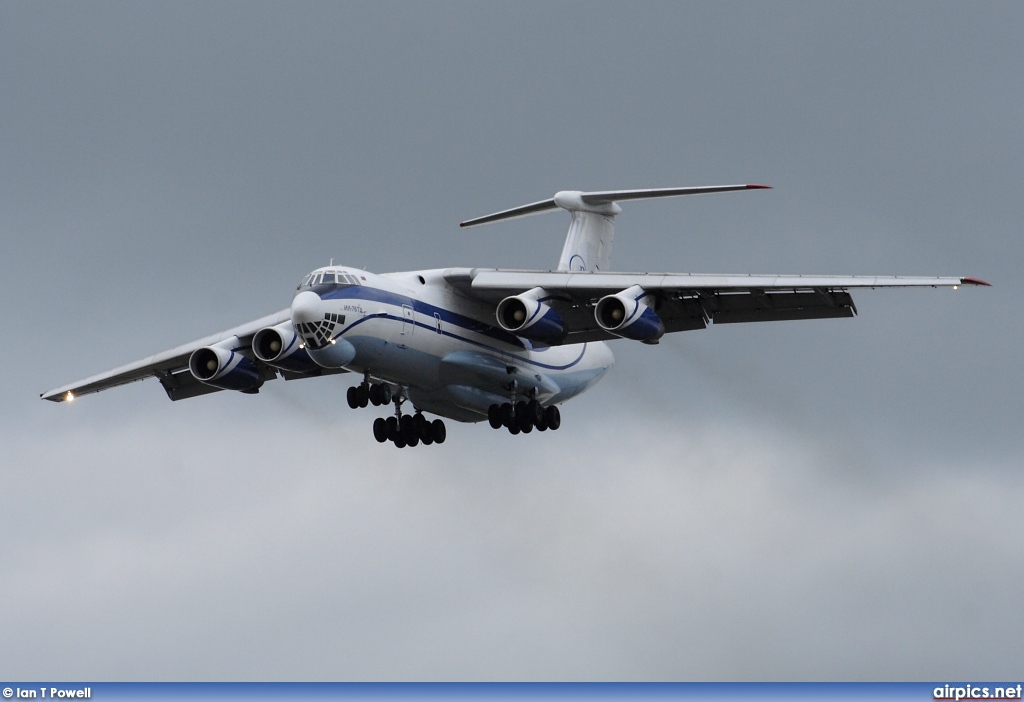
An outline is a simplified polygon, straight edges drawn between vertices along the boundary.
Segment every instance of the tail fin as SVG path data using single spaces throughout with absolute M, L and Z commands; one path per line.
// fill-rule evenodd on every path
M 587 192 L 573 191 L 560 191 L 552 198 L 462 222 L 459 227 L 469 227 L 502 220 L 519 218 L 560 208 L 571 212 L 571 222 L 557 270 L 601 271 L 608 270 L 614 233 L 614 217 L 622 211 L 616 203 L 620 201 L 708 193 L 770 188 L 764 185 L 744 184 L 734 185 L 633 190 Z

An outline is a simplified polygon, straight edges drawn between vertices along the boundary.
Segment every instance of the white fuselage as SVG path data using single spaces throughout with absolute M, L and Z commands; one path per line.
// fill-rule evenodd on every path
M 494 306 L 466 297 L 444 279 L 442 270 L 415 271 L 380 275 L 349 268 L 332 267 L 319 270 L 343 272 L 360 284 L 313 285 L 300 288 L 292 303 L 292 322 L 317 363 L 332 364 L 405 388 L 409 399 L 419 409 L 461 421 L 486 420 L 489 405 L 534 397 L 546 406 L 563 402 L 591 388 L 615 362 L 605 342 L 547 346 L 531 342 L 497 326 Z M 329 331 L 319 338 L 302 332 L 311 323 Z

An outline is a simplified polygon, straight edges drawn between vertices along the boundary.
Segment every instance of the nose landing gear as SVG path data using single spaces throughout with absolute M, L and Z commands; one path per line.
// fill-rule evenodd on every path
M 390 404 L 392 400 L 392 391 L 390 386 L 384 383 L 370 383 L 369 374 L 366 374 L 362 383 L 357 386 L 353 386 L 348 389 L 346 398 L 349 406 L 353 409 L 364 408 L 371 404 L 375 406 L 381 406 Z
M 492 404 L 488 410 L 488 422 L 492 428 L 497 429 L 504 427 L 512 434 L 529 433 L 535 428 L 539 431 L 556 430 L 560 427 L 560 412 L 555 405 L 545 408 L 535 399 L 517 401 L 515 404 L 508 402 L 501 404 Z
M 393 402 L 395 406 L 395 415 L 387 418 L 377 418 L 373 424 L 373 431 L 374 437 L 380 444 L 391 440 L 399 449 L 407 446 L 414 447 L 421 443 L 427 445 L 444 443 L 446 436 L 446 428 L 442 419 L 428 420 L 418 409 L 413 415 L 402 414 L 401 406 L 405 399 L 401 392 L 393 396 Z M 390 397 L 390 389 L 387 390 Z

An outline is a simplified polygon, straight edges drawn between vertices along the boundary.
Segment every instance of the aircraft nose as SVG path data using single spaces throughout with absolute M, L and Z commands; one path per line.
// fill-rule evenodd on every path
M 293 325 L 301 323 L 318 322 L 322 317 L 321 308 L 322 300 L 317 294 L 311 291 L 303 291 L 296 295 L 293 300 L 291 306 L 291 317 Z

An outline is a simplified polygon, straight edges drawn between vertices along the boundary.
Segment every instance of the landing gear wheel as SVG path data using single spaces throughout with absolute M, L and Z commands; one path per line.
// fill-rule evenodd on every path
M 421 439 L 425 437 L 429 432 L 429 427 L 430 423 L 421 413 L 417 412 L 414 416 L 413 421 L 414 432 Z
M 380 406 L 382 403 L 379 390 L 381 386 L 377 385 L 371 385 L 368 390 L 369 400 L 374 406 Z
M 414 423 L 413 417 L 410 415 L 403 415 L 399 421 L 399 431 L 401 436 L 405 441 L 408 444 L 415 434 Z
M 446 428 L 444 422 L 439 419 L 435 419 L 430 425 L 430 432 L 434 443 L 440 444 L 444 443 L 446 436 Z
M 389 437 L 387 422 L 384 418 L 378 418 L 374 420 L 373 427 L 373 435 L 377 442 L 382 443 L 386 442 Z
M 357 388 L 359 407 L 364 408 L 368 406 L 369 402 L 369 392 L 368 387 L 364 385 L 357 386 Z
M 395 441 L 399 434 L 399 429 L 397 417 L 392 416 L 385 419 L 387 435 L 387 440 Z
M 521 430 L 518 424 L 513 424 L 507 428 L 509 433 L 513 435 L 518 435 L 521 431 Z
M 545 418 L 548 429 L 557 430 L 560 426 L 560 412 L 556 406 L 552 405 L 545 410 Z
M 502 421 L 502 425 L 506 427 L 510 427 L 514 424 L 515 416 L 513 405 L 510 403 L 503 403 L 500 407 L 500 416 Z
M 379 384 L 377 387 L 380 389 L 378 391 L 381 405 L 387 405 L 391 403 L 392 399 L 392 392 L 390 386 L 384 384 Z
M 501 409 L 501 406 L 497 404 L 491 404 L 488 409 L 488 422 L 493 429 L 499 429 L 503 425 Z
M 515 417 L 516 423 L 522 432 L 527 433 L 532 430 L 533 422 L 532 412 L 529 403 L 525 401 L 519 401 L 515 407 Z
M 360 407 L 357 387 L 353 386 L 348 388 L 346 395 L 347 402 L 351 409 L 356 409 Z
M 540 402 L 535 399 L 529 401 L 528 406 L 528 412 L 534 426 L 539 428 L 539 424 L 543 422 L 544 418 L 544 409 Z
M 407 445 L 405 440 L 400 434 L 394 441 L 394 445 L 398 448 L 403 448 Z

